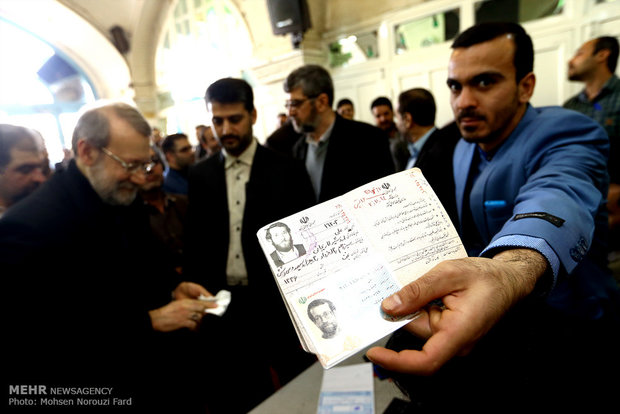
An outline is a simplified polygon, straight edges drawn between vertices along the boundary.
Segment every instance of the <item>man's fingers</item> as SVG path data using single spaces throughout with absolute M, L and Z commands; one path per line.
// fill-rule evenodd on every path
M 431 375 L 437 371 L 442 365 L 439 361 L 431 357 L 423 350 L 419 351 L 415 350 L 405 350 L 397 352 L 381 347 L 373 347 L 367 351 L 366 355 L 370 361 L 388 370 L 410 374 L 419 375 Z
M 191 312 L 197 312 L 204 313 L 206 309 L 218 307 L 217 302 L 207 301 L 192 299 L 183 299 L 187 303 L 186 308 Z
M 180 283 L 175 291 L 177 299 L 192 298 L 197 298 L 202 295 L 207 296 L 213 296 L 207 289 L 200 285 L 192 282 L 185 281 Z
M 417 317 L 411 322 L 401 328 L 407 331 L 420 338 L 428 339 L 432 334 L 431 327 L 429 323 L 430 321 L 428 312 L 425 310 L 421 310 L 418 317 Z
M 450 335 L 446 332 L 441 332 L 435 334 L 427 341 L 422 350 L 405 350 L 397 352 L 380 347 L 374 347 L 368 350 L 366 355 L 372 362 L 381 366 L 386 369 L 399 372 L 418 375 L 432 375 L 443 365 L 453 357 L 459 353 L 460 349 L 458 341 L 451 340 Z
M 196 298 L 202 295 L 209 296 L 213 296 L 208 292 L 206 288 L 205 288 L 201 285 L 191 282 L 186 282 L 187 284 L 187 291 L 190 297 Z
M 444 296 L 460 288 L 456 283 L 458 279 L 458 267 L 450 261 L 446 261 L 439 264 L 421 277 L 405 286 L 398 292 L 385 299 L 382 303 L 383 310 L 388 314 L 397 316 L 409 314 L 420 309 L 433 300 Z

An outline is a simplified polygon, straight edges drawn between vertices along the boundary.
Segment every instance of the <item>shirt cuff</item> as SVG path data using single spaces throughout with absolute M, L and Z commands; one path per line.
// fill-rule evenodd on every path
M 550 266 L 553 275 L 552 288 L 556 285 L 557 278 L 560 270 L 561 263 L 556 253 L 544 239 L 530 236 L 520 235 L 506 235 L 508 236 L 503 236 L 490 243 L 480 254 L 480 256 L 491 257 L 502 250 L 507 250 L 507 248 L 528 248 L 536 251 L 543 255 L 547 260 Z

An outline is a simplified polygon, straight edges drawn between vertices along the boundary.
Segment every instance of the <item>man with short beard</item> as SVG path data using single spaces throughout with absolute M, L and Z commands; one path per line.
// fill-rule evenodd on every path
M 150 151 L 151 161 L 153 165 L 150 171 L 145 176 L 145 183 L 140 186 L 139 194 L 147 211 L 151 228 L 156 239 L 160 241 L 162 249 L 161 253 L 163 256 L 161 260 L 170 262 L 179 274 L 182 274 L 182 269 L 184 237 L 184 226 L 188 205 L 187 195 L 167 193 L 163 190 L 164 173 L 164 165 L 157 147 L 152 145 Z
M 346 119 L 336 113 L 333 108 L 334 88 L 331 76 L 326 69 L 318 65 L 304 65 L 290 73 L 284 83 L 284 88 L 288 98 L 286 106 L 295 131 L 304 135 L 293 145 L 292 155 L 296 158 L 304 162 L 313 185 L 317 201 L 322 202 L 341 195 L 362 185 L 395 172 L 387 136 L 380 129 L 365 123 Z
M 181 394 L 188 383 L 172 377 L 181 374 L 174 352 L 179 343 L 170 340 L 173 333 L 197 328 L 206 308 L 214 306 L 196 298 L 211 294 L 199 284 L 178 281 L 174 272 L 149 257 L 153 244 L 146 215 L 134 200 L 147 172 L 153 167 L 149 154 L 150 127 L 136 109 L 124 103 L 100 105 L 83 113 L 75 127 L 72 143 L 75 156 L 66 169 L 56 173 L 36 192 L 8 211 L 0 221 L 0 262 L 10 317 L 6 318 L 4 330 L 8 345 L 7 376 L 11 384 L 71 385 L 81 387 L 92 387 L 102 384 L 113 387 L 115 398 L 132 398 L 132 408 L 163 407 L 180 404 L 184 407 L 192 395 Z
M 339 332 L 339 328 L 335 312 L 336 309 L 332 302 L 326 299 L 316 299 L 309 304 L 307 310 L 308 317 L 312 320 L 321 331 L 323 339 L 330 339 L 335 337 Z
M 195 160 L 195 154 L 194 149 L 190 143 L 186 134 L 180 133 L 168 135 L 164 140 L 161 147 L 169 167 L 165 175 L 163 186 L 165 192 L 180 194 L 187 194 L 187 178 L 190 166 L 194 164 Z
M 454 209 L 459 220 L 456 226 L 469 257 L 442 262 L 381 303 L 383 311 L 397 318 L 420 310 L 420 316 L 394 335 L 387 348 L 371 348 L 366 357 L 385 368 L 400 372 L 394 375 L 421 413 L 434 410 L 440 401 L 442 411 L 492 412 L 509 404 L 511 412 L 535 407 L 540 411 L 573 411 L 580 406 L 592 411 L 615 404 L 617 380 L 619 370 L 620 292 L 606 265 L 606 224 L 605 199 L 608 181 L 606 162 L 610 143 L 602 127 L 584 115 L 558 107 L 535 108 L 529 103 L 535 89 L 534 48 L 529 34 L 517 23 L 489 22 L 469 27 L 454 40 L 448 66 L 447 86 L 450 90 L 450 103 L 462 136 L 453 152 L 454 204 L 441 200 L 446 210 Z
M 375 125 L 386 133 L 389 139 L 391 152 L 396 171 L 401 171 L 406 169 L 408 161 L 411 155 L 409 151 L 407 142 L 403 134 L 399 131 L 395 122 L 393 106 L 391 100 L 383 95 L 373 100 L 370 106 L 371 112 L 375 120 Z
M 610 178 L 607 207 L 609 212 L 610 238 L 610 259 L 615 262 L 614 269 L 620 262 L 620 79 L 615 74 L 620 50 L 618 39 L 608 36 L 602 36 L 584 43 L 570 60 L 568 64 L 568 80 L 584 82 L 584 88 L 581 92 L 567 100 L 563 106 L 568 109 L 576 110 L 590 117 L 599 123 L 606 131 L 610 140 L 610 154 L 608 162 L 608 167 Z
M 4 211 L 36 190 L 47 179 L 43 172 L 44 160 L 37 144 L 34 131 L 24 127 L 5 124 L 0 124 L 0 218 Z
M 285 306 L 257 237 L 257 232 L 265 225 L 309 207 L 313 201 L 312 188 L 302 163 L 263 147 L 253 135 L 253 126 L 258 117 L 251 86 L 243 79 L 225 78 L 212 83 L 206 91 L 205 99 L 215 136 L 223 147 L 220 153 L 199 162 L 189 170 L 189 203 L 184 271 L 186 276 L 202 284 L 213 292 L 225 289 L 231 292 L 232 298 L 231 304 L 221 319 L 221 331 L 207 330 L 205 344 L 212 344 L 215 336 L 221 352 L 206 353 L 206 362 L 216 375 L 210 389 L 214 391 L 209 407 L 211 413 L 246 413 L 306 368 L 316 359 L 302 350 Z

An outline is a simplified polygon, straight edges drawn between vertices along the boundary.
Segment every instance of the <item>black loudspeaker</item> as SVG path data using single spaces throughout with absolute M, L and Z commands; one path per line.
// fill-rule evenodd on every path
M 283 35 L 289 33 L 298 34 L 302 34 L 311 27 L 311 21 L 308 6 L 306 0 L 267 0 L 268 9 L 272 26 L 273 33 L 277 35 Z
M 114 26 L 110 29 L 110 33 L 112 36 L 112 41 L 114 45 L 121 54 L 126 54 L 129 50 L 130 46 L 123 28 L 119 26 Z

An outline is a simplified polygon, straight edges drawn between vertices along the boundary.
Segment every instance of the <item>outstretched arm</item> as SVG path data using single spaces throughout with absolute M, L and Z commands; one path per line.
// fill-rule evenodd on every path
M 399 316 L 410 314 L 421 309 L 421 316 L 406 326 L 409 331 L 427 340 L 422 350 L 405 350 L 397 352 L 380 347 L 371 348 L 366 355 L 373 362 L 389 370 L 420 375 L 431 375 L 454 356 L 468 353 L 479 339 L 485 335 L 513 305 L 533 291 L 537 281 L 547 270 L 547 261 L 539 252 L 527 249 L 514 249 L 500 252 L 492 258 L 466 258 L 442 262 L 418 279 L 383 301 L 383 310 L 390 315 Z M 425 305 L 436 299 L 442 299 L 444 307 Z

